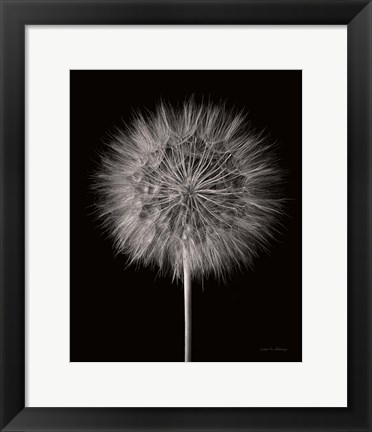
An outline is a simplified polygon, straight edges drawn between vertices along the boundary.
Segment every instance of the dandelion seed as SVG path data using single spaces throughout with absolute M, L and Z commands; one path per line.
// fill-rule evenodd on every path
M 170 272 L 173 278 L 183 280 L 185 291 L 185 336 L 186 362 L 191 358 L 190 344 L 191 334 L 191 279 L 200 278 L 212 275 L 222 277 L 241 265 L 250 266 L 260 250 L 267 248 L 282 210 L 282 197 L 277 195 L 277 187 L 281 180 L 281 174 L 270 144 L 263 134 L 258 134 L 247 128 L 245 116 L 219 105 L 197 104 L 191 99 L 181 107 L 175 108 L 161 103 L 153 114 L 146 116 L 138 114 L 132 125 L 125 130 L 119 130 L 102 158 L 95 184 L 99 196 L 98 213 L 112 238 L 117 252 L 126 254 L 132 263 L 141 263 L 146 266 L 154 265 L 162 272 Z

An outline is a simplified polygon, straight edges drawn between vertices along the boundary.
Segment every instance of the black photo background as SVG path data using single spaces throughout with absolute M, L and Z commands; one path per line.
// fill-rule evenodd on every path
M 193 334 L 192 339 L 193 361 L 277 361 L 302 361 L 302 233 L 301 218 L 302 80 L 302 71 L 70 71 L 70 357 L 70 361 L 184 361 L 184 324 L 182 283 L 172 283 L 171 278 L 157 277 L 156 271 L 138 266 L 126 267 L 126 256 L 114 256 L 111 241 L 101 229 L 93 214 L 95 196 L 91 189 L 91 178 L 109 132 L 131 119 L 134 110 L 145 108 L 152 111 L 160 99 L 177 104 L 194 94 L 195 100 L 226 101 L 228 106 L 244 108 L 254 126 L 259 130 L 265 129 L 277 143 L 277 150 L 287 177 L 284 194 L 288 199 L 283 233 L 271 246 L 270 253 L 262 253 L 255 263 L 254 269 L 235 274 L 226 284 L 210 279 L 201 284 L 193 283 Z

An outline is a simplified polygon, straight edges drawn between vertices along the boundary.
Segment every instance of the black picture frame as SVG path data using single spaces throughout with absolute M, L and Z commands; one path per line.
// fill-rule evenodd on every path
M 371 198 L 372 38 L 372 5 L 370 0 L 239 0 L 186 1 L 60 0 L 1 0 L 1 300 L 1 380 L 0 387 L 1 431 L 78 431 L 82 430 L 123 431 L 197 430 L 222 431 L 246 430 L 285 431 L 294 430 L 319 431 L 371 431 L 371 370 L 372 336 L 371 319 Z M 25 408 L 25 397 L 25 152 L 24 141 L 25 125 L 25 26 L 32 24 L 44 25 L 67 24 L 171 24 L 175 25 L 192 24 L 274 24 L 297 25 L 302 24 L 347 25 L 348 37 L 347 47 L 348 51 L 348 250 L 348 408 Z

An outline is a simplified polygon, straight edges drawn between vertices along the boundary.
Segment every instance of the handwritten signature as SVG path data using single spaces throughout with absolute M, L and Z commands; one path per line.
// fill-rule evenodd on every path
M 280 351 L 285 352 L 289 350 L 286 348 L 284 348 L 276 346 L 273 347 L 271 346 L 267 347 L 260 347 L 259 350 L 260 352 L 264 351 L 268 352 L 266 351 Z

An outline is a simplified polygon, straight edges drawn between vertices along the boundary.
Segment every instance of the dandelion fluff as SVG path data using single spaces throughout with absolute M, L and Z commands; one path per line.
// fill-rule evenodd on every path
M 282 206 L 282 199 L 277 193 L 281 175 L 272 146 L 264 136 L 250 129 L 243 114 L 226 109 L 224 105 L 198 104 L 191 100 L 176 108 L 160 103 L 153 114 L 138 113 L 130 125 L 115 134 L 102 157 L 95 183 L 98 191 L 98 213 L 112 238 L 117 252 L 126 254 L 132 263 L 156 266 L 161 272 L 170 273 L 173 278 L 184 279 L 184 254 L 188 257 L 189 272 L 192 278 L 214 275 L 220 278 L 241 265 L 250 266 L 260 249 L 267 247 L 275 231 Z
M 248 126 L 244 114 L 225 109 L 225 105 L 197 104 L 192 99 L 175 108 L 161 103 L 153 114 L 137 114 L 130 125 L 115 134 L 102 158 L 95 180 L 95 186 L 98 193 L 98 213 L 113 240 L 116 251 L 127 255 L 131 263 L 155 266 L 162 272 L 171 274 L 174 279 L 183 279 L 185 307 L 185 361 L 191 361 L 191 279 L 212 275 L 222 277 L 241 265 L 250 266 L 260 250 L 267 247 L 275 231 L 282 208 L 282 200 L 278 193 L 281 176 L 273 149 L 263 134 L 258 134 Z

